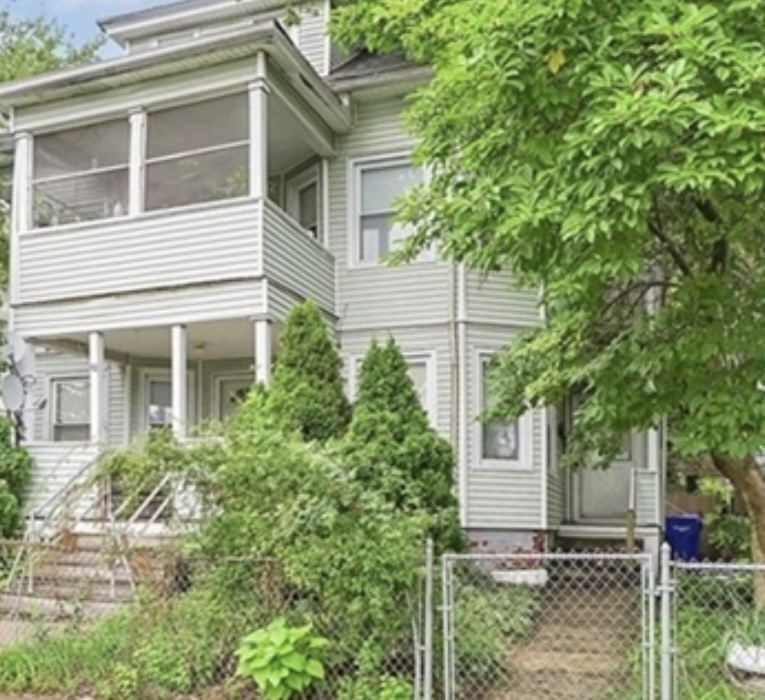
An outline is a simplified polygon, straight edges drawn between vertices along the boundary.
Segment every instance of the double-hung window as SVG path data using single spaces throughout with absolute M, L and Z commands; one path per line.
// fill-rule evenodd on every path
M 518 467 L 527 468 L 531 467 L 531 414 L 527 414 L 517 419 L 495 418 L 479 422 L 480 441 L 480 460 L 483 465 L 502 467 Z M 480 411 L 488 411 L 494 404 L 494 395 L 491 379 L 492 360 L 490 354 L 480 354 L 478 363 L 480 388 Z
M 355 167 L 356 189 L 356 262 L 367 263 L 376 262 L 397 248 L 398 244 L 410 234 L 410 229 L 395 222 L 396 202 L 412 188 L 424 180 L 424 169 L 415 166 L 407 159 L 385 159 L 357 163 Z
M 249 193 L 249 104 L 247 94 L 242 93 L 202 101 L 149 113 L 147 119 L 146 174 L 145 209 L 149 211 L 245 196 Z
M 89 381 L 87 377 L 52 378 L 51 383 L 51 412 L 52 424 L 51 429 L 53 442 L 82 442 L 90 440 L 90 408 Z
M 286 190 L 286 204 L 287 212 L 316 240 L 320 240 L 322 235 L 320 223 L 319 189 L 319 170 L 318 166 L 312 166 L 287 181 Z
M 36 136 L 34 142 L 32 193 L 33 197 L 33 226 L 38 228 L 118 217 L 128 214 L 129 170 L 129 122 L 125 118 Z

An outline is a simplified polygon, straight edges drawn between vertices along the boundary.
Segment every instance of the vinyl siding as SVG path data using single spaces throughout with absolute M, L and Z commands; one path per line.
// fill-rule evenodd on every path
M 214 283 L 183 288 L 41 304 L 24 305 L 14 308 L 14 329 L 26 336 L 44 337 L 59 334 L 88 332 L 94 329 L 105 330 L 162 326 L 174 323 L 191 323 L 261 315 L 266 313 L 266 285 L 263 280 Z
M 341 319 L 341 328 L 346 331 L 356 331 L 443 324 L 448 321 L 449 305 L 449 266 L 443 263 L 423 262 L 392 268 L 375 265 L 350 265 L 355 224 L 349 216 L 352 187 L 351 178 L 353 161 L 375 156 L 405 154 L 412 149 L 412 140 L 406 132 L 402 121 L 403 101 L 397 98 L 357 105 L 356 125 L 352 133 L 338 140 L 339 155 L 330 164 L 329 201 L 330 236 L 329 246 L 336 259 L 338 268 L 338 308 Z
M 566 484 L 567 476 L 559 466 L 559 458 L 556 452 L 558 448 L 557 431 L 557 423 L 558 417 L 555 411 L 551 410 L 548 413 L 548 457 L 547 480 L 547 528 L 552 529 L 557 528 L 564 522 L 566 511 Z
M 510 273 L 497 273 L 486 276 L 473 272 L 468 272 L 466 276 L 466 297 L 468 318 L 472 323 L 511 324 L 515 326 L 535 326 L 539 324 L 540 316 L 537 292 L 517 289 Z
M 327 26 L 329 18 L 327 12 L 329 3 L 324 0 L 318 2 L 311 2 L 303 4 L 297 8 L 300 19 L 297 31 L 297 43 L 302 53 L 320 75 L 325 75 L 330 71 L 327 64 L 328 50 Z
M 264 216 L 264 227 L 267 232 L 264 243 L 264 272 L 271 286 L 280 285 L 300 297 L 314 299 L 325 311 L 334 312 L 335 304 L 334 296 L 335 288 L 335 261 L 326 248 L 311 238 L 292 218 L 271 202 L 266 202 Z
M 134 218 L 116 219 L 71 227 L 33 231 L 22 235 L 20 241 L 20 270 L 19 303 L 24 304 L 105 294 L 120 293 L 256 277 L 262 274 L 262 201 L 217 203 L 186 211 L 151 213 Z
M 482 407 L 478 404 L 480 393 L 479 353 L 486 351 L 492 352 L 500 349 L 513 340 L 519 330 L 511 327 L 482 326 L 470 324 L 467 330 L 468 342 L 466 364 L 468 383 L 468 396 L 466 416 L 468 421 L 467 440 L 467 498 L 466 527 L 470 529 L 544 529 L 547 524 L 542 522 L 542 501 L 544 472 L 542 447 L 544 419 L 541 411 L 534 411 L 530 421 L 531 435 L 530 463 L 515 467 L 485 466 L 481 464 L 480 430 L 477 419 Z

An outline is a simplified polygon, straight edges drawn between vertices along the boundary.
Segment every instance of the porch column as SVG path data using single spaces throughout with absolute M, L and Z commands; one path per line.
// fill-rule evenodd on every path
M 249 86 L 250 124 L 250 164 L 249 168 L 251 196 L 257 198 L 266 198 L 268 190 L 268 104 L 270 89 L 267 82 L 266 53 L 260 51 L 255 58 L 255 77 Z
M 105 367 L 105 346 L 104 337 L 101 332 L 90 332 L 89 337 L 89 368 L 90 390 L 90 441 L 97 444 L 105 443 L 106 435 Z
M 129 118 L 130 128 L 129 184 L 129 201 L 128 212 L 131 217 L 143 213 L 145 206 L 145 176 L 146 126 L 147 122 L 146 111 L 142 108 L 136 108 L 130 112 Z
M 179 439 L 185 438 L 187 434 L 187 418 L 188 414 L 187 399 L 187 329 L 185 325 L 178 324 L 173 326 L 171 332 L 171 353 L 172 417 L 172 428 L 174 436 Z
M 14 173 L 13 178 L 12 207 L 12 217 L 10 255 L 10 277 L 9 300 L 12 305 L 18 301 L 20 272 L 19 235 L 24 233 L 32 227 L 32 206 L 31 187 L 33 164 L 33 138 L 28 132 L 20 132 L 15 135 Z
M 266 319 L 256 319 L 254 323 L 255 353 L 255 381 L 264 385 L 269 385 L 271 378 L 272 335 L 272 329 L 270 320 Z

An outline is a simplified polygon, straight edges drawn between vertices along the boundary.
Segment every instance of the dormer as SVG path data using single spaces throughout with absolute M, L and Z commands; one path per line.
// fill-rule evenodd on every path
M 99 22 L 103 31 L 129 54 L 143 53 L 197 41 L 237 29 L 241 29 L 268 20 L 277 20 L 283 25 L 290 38 L 320 75 L 328 75 L 332 67 L 340 61 L 340 53 L 329 37 L 328 29 L 332 0 L 184 0 L 157 7 L 112 17 Z

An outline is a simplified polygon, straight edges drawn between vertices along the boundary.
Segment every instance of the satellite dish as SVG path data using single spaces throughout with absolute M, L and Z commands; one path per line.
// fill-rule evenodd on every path
M 23 379 L 34 377 L 36 369 L 36 360 L 35 353 L 30 351 L 26 351 L 20 360 L 16 359 L 16 369 L 19 376 Z
M 7 357 L 12 357 L 15 362 L 17 363 L 24 357 L 28 350 L 29 346 L 21 335 L 15 332 L 11 331 L 6 336 L 3 348 L 3 354 Z
M 2 399 L 7 410 L 12 411 L 18 411 L 24 406 L 24 387 L 20 378 L 14 375 L 6 375 L 2 382 Z

